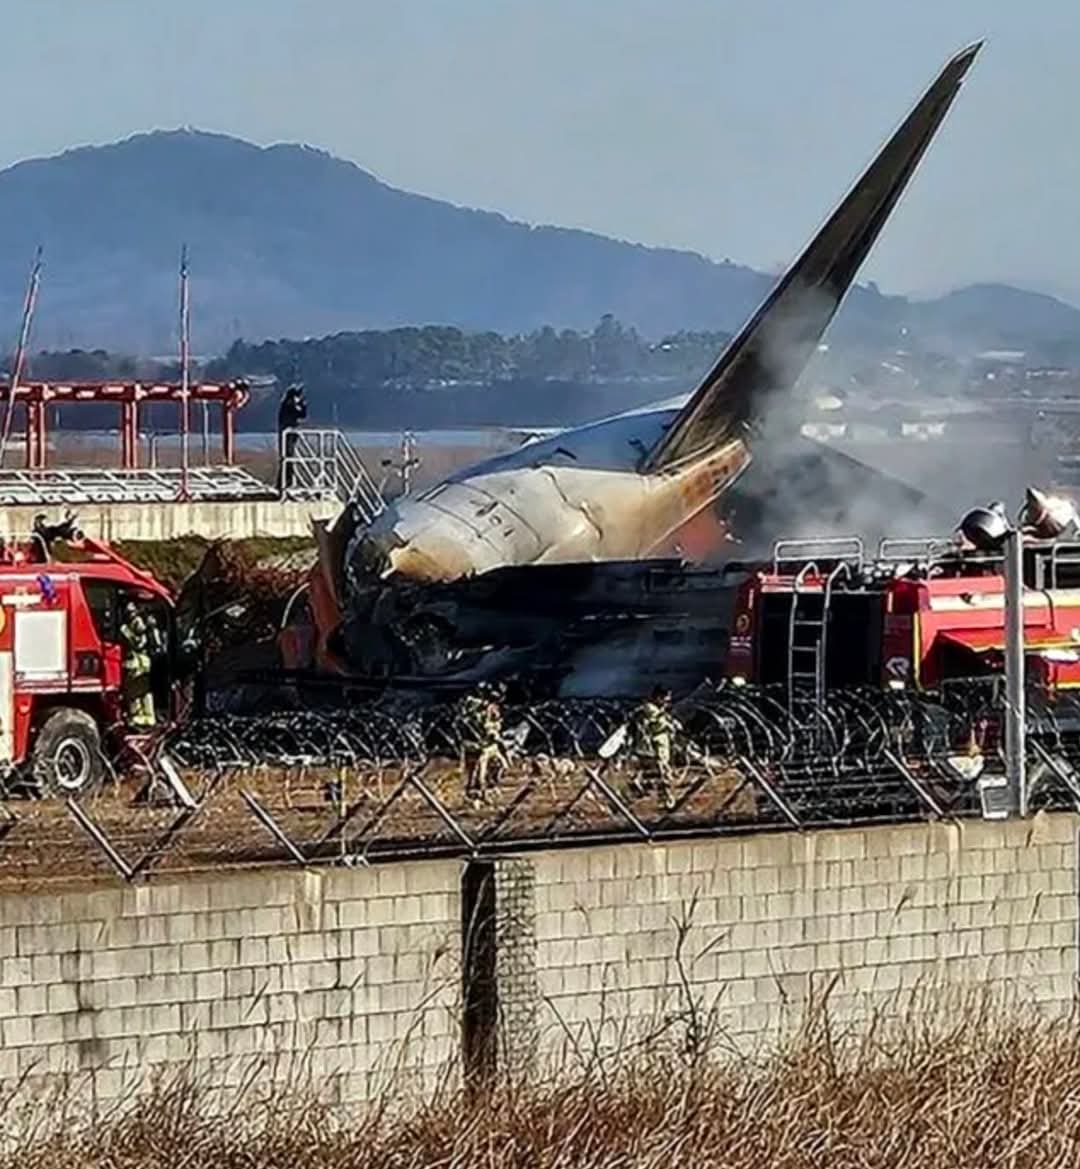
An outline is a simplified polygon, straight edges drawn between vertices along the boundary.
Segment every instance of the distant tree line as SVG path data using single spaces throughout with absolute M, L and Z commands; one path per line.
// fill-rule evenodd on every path
M 351 392 L 390 388 L 435 389 L 464 384 L 485 385 L 523 380 L 550 380 L 581 383 L 622 379 L 647 380 L 683 377 L 697 373 L 718 351 L 726 337 L 717 333 L 680 332 L 651 343 L 607 314 L 589 334 L 548 326 L 527 334 L 505 336 L 492 332 L 468 332 L 444 325 L 340 333 L 319 339 L 266 341 L 255 345 L 238 339 L 224 356 L 208 364 L 207 376 L 216 379 L 249 375 L 270 376 L 283 383 L 303 382 L 310 392 Z
M 729 338 L 722 333 L 681 331 L 653 341 L 606 314 L 590 332 L 546 327 L 525 334 L 503 335 L 436 325 L 338 333 L 320 338 L 233 342 L 225 354 L 193 367 L 192 377 L 218 381 L 243 378 L 253 381 L 252 401 L 240 417 L 243 430 L 273 431 L 280 392 L 292 382 L 305 385 L 311 424 L 378 430 L 489 426 L 573 425 L 690 389 L 713 362 Z M 856 395 L 865 402 L 907 399 L 929 385 L 938 393 L 1023 393 L 1072 390 L 1077 378 L 1027 384 L 1024 371 L 997 370 L 991 382 L 968 360 L 935 351 L 908 334 L 902 354 L 891 344 L 849 340 L 818 353 L 804 382 L 808 388 L 827 386 L 841 398 Z M 27 377 L 43 380 L 173 380 L 179 377 L 178 363 L 94 349 L 37 352 L 29 363 Z M 61 424 L 76 428 L 116 427 L 115 407 L 64 409 Z M 153 407 L 143 415 L 146 425 L 172 430 L 177 416 L 174 407 Z
M 547 326 L 528 334 L 504 336 L 493 332 L 467 332 L 453 327 L 429 326 L 340 333 L 321 338 L 300 340 L 235 341 L 225 354 L 193 369 L 193 373 L 214 381 L 249 376 L 272 378 L 283 385 L 300 381 L 314 394 L 366 391 L 380 388 L 435 389 L 462 385 L 486 385 L 523 380 L 548 380 L 581 383 L 627 379 L 635 381 L 694 377 L 716 356 L 727 338 L 721 333 L 680 331 L 652 343 L 608 314 L 589 333 Z M 149 380 L 177 378 L 179 365 L 102 350 L 41 351 L 30 358 L 28 376 L 40 380 Z
M 215 381 L 244 378 L 281 387 L 298 382 L 306 386 L 312 420 L 362 428 L 571 423 L 639 404 L 674 389 L 687 388 L 714 359 L 727 338 L 724 334 L 682 331 L 652 342 L 607 314 L 589 333 L 545 327 L 527 334 L 505 336 L 492 332 L 467 332 L 454 327 L 431 326 L 348 332 L 308 340 L 235 341 L 226 353 L 192 369 L 192 376 Z M 30 361 L 27 376 L 38 380 L 169 380 L 179 377 L 178 363 L 155 361 L 101 349 L 37 352 Z M 277 394 L 257 393 L 240 421 L 245 429 L 273 429 Z M 64 412 L 64 425 L 78 427 L 112 425 L 112 414 L 90 409 Z M 171 413 L 161 423 L 171 427 Z
M 66 351 L 43 351 L 31 356 L 26 376 L 35 380 L 54 382 L 75 381 L 125 381 L 136 380 L 147 381 L 170 380 L 178 375 L 178 362 L 163 362 L 110 352 L 102 349 L 89 350 L 73 349 Z M 11 355 L 5 359 L 4 370 L 9 371 L 12 365 Z

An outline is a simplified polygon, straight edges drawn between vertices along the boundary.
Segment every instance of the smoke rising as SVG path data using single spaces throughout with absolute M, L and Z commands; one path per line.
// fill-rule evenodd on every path
M 872 359 L 852 346 L 838 358 L 818 352 L 807 358 L 807 334 L 819 326 L 832 298 L 818 290 L 806 289 L 784 316 L 762 331 L 758 363 L 765 375 L 748 433 L 754 462 L 720 506 L 747 555 L 766 552 L 777 537 L 860 535 L 869 547 L 883 536 L 949 535 L 966 509 L 989 499 L 1003 499 L 1018 507 L 1027 483 L 1047 481 L 1047 459 L 1031 448 L 1024 423 L 989 419 L 984 410 L 944 417 L 944 434 L 923 440 L 898 435 L 900 419 L 912 421 L 971 391 L 960 356 L 940 364 L 932 385 L 903 368 L 908 353 L 887 354 L 886 346 L 875 345 Z M 846 422 L 847 435 L 824 441 L 801 434 L 804 423 L 816 419 Z M 821 414 L 814 400 L 840 388 L 843 405 L 839 411 Z

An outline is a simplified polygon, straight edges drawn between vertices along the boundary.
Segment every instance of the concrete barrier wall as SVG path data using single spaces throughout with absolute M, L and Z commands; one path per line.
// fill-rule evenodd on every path
M 686 1017 L 689 1004 L 676 956 L 690 986 L 699 1020 L 709 1011 L 727 1034 L 750 1043 L 780 1038 L 803 1018 L 812 994 L 831 985 L 830 1006 L 837 1020 L 863 1018 L 871 1011 L 903 1012 L 908 994 L 920 988 L 992 987 L 1058 1012 L 1072 1008 L 1077 972 L 1077 817 L 1059 813 L 1026 822 L 916 825 L 724 839 L 659 847 L 597 848 L 535 855 L 529 878 L 518 877 L 515 915 L 522 918 L 521 896 L 532 896 L 530 937 L 518 930 L 519 946 L 533 955 L 531 974 L 500 989 L 521 1048 L 531 1040 L 549 1051 L 592 1050 Z M 530 963 L 518 957 L 514 969 L 528 971 Z
M 455 1061 L 458 1048 L 460 864 L 450 862 L 324 872 L 224 873 L 212 879 L 126 889 L 2 897 L 0 907 L 0 1080 L 30 1077 L 30 1087 L 61 1075 L 91 1074 L 95 1099 L 106 1102 L 131 1094 L 154 1066 L 191 1064 L 206 1084 L 237 1085 L 260 1063 L 264 1079 L 293 1080 L 309 1072 L 332 1099 L 353 1100 L 376 1094 L 384 1076 L 429 1089 Z
M 801 1018 L 814 988 L 830 984 L 834 1017 L 858 1020 L 874 1009 L 899 1010 L 918 987 L 995 988 L 1060 1014 L 1072 1009 L 1077 971 L 1077 816 L 1056 813 L 1026 822 L 913 825 L 543 852 L 480 862 L 420 861 L 357 869 L 220 873 L 200 880 L 88 892 L 48 892 L 0 897 L 0 1081 L 27 1077 L 28 1092 L 63 1075 L 87 1074 L 98 1102 L 126 1096 L 155 1066 L 191 1064 L 207 1082 L 235 1085 L 260 1064 L 263 1084 L 307 1072 L 329 1099 L 350 1103 L 372 1097 L 392 1077 L 396 1092 L 458 1083 L 462 1045 L 487 1067 L 490 1050 L 519 1071 L 552 1060 L 574 1064 L 650 1033 L 681 1039 L 693 1011 L 743 1045 L 780 1039 Z
M 108 541 L 158 541 L 194 534 L 210 539 L 238 539 L 258 536 L 279 538 L 311 535 L 311 519 L 332 519 L 342 508 L 334 502 L 281 502 L 274 500 L 250 500 L 230 502 L 75 504 L 80 526 L 89 536 Z M 32 506 L 0 507 L 0 538 L 25 539 L 32 528 L 35 515 L 41 512 L 58 517 L 63 508 Z

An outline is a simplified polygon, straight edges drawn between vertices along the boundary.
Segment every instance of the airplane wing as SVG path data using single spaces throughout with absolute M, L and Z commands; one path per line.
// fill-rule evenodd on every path
M 662 438 L 647 455 L 642 470 L 653 473 L 700 454 L 726 440 L 740 436 L 750 424 L 762 417 L 769 398 L 777 391 L 790 388 L 798 378 L 959 91 L 962 82 L 981 46 L 981 41 L 958 53 L 945 67 L 834 213 L 724 352 Z

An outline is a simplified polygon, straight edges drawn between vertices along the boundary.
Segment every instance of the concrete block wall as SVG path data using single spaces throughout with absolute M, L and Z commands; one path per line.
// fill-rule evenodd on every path
M 428 1089 L 455 1065 L 459 1042 L 460 863 L 426 863 L 308 873 L 293 871 L 230 873 L 181 883 L 0 898 L 0 1081 L 28 1077 L 26 1091 L 63 1075 L 83 1077 L 98 1103 L 126 1097 L 156 1068 L 190 1064 L 206 1085 L 236 1086 L 259 1064 L 263 1080 L 312 1081 L 331 1099 L 344 1102 L 368 1099 L 392 1075 L 398 1088 Z
M 1073 1003 L 1077 971 L 1077 817 L 1058 813 L 1025 822 L 910 825 L 553 852 L 534 855 L 533 933 L 536 997 L 527 1026 L 557 1058 L 583 1058 L 651 1030 L 667 1033 L 688 1008 L 676 952 L 702 1018 L 713 1010 L 718 1024 L 743 1046 L 778 1040 L 803 1019 L 812 995 L 829 986 L 833 1018 L 859 1020 L 871 1012 L 901 1012 L 909 994 L 922 989 L 990 987 L 1052 1011 L 1068 1012 Z M 524 1018 L 520 993 L 515 999 L 515 1018 Z
M 254 1074 L 263 1088 L 277 1080 L 316 1087 L 330 1101 L 361 1103 L 392 1080 L 396 1098 L 460 1082 L 463 1056 L 478 1076 L 492 1049 L 505 1069 L 532 1069 L 551 1059 L 571 1068 L 650 1034 L 681 1042 L 687 1034 L 690 1005 L 744 1047 L 775 1042 L 801 1021 L 812 996 L 829 984 L 833 1017 L 857 1022 L 872 1010 L 899 1011 L 920 990 L 995 988 L 1054 1013 L 1072 1010 L 1077 972 L 1077 816 L 1055 813 L 1024 822 L 909 825 L 551 851 L 477 862 L 417 861 L 356 869 L 237 871 L 160 884 L 0 897 L 0 1085 L 22 1081 L 24 1094 L 72 1076 L 82 1099 L 103 1103 L 128 1097 L 159 1068 L 192 1067 L 203 1083 L 230 1088 Z M 467 933 L 475 936 L 463 994 L 462 955 Z

